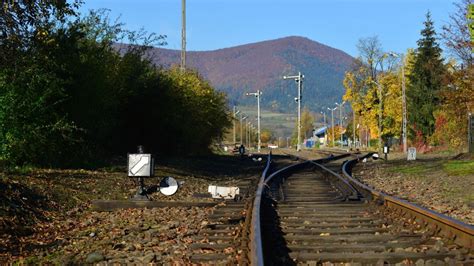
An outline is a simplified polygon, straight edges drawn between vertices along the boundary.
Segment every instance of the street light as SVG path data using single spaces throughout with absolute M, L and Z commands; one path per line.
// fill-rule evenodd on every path
M 283 76 L 283 80 L 289 79 L 293 79 L 297 82 L 298 86 L 298 97 L 294 99 L 298 104 L 298 116 L 297 135 L 298 133 L 297 140 L 297 151 L 301 151 L 301 110 L 302 90 L 302 84 L 304 77 L 305 76 L 300 73 L 302 72 L 298 72 L 298 75 L 288 76 Z
M 340 139 L 341 143 L 340 146 L 341 144 L 341 150 L 343 146 L 342 142 L 343 143 L 342 127 L 343 122 L 342 121 L 342 106 L 343 106 L 345 102 L 344 100 L 341 104 L 337 103 L 335 103 L 338 108 L 339 106 L 340 114 L 340 125 L 339 125 L 341 128 L 341 135 Z
M 404 70 L 405 66 L 405 62 L 404 55 L 402 54 L 398 54 L 394 52 L 390 52 L 389 55 L 396 58 L 400 57 L 401 58 L 402 66 L 402 133 L 403 149 L 404 153 L 407 153 L 407 114 L 406 97 L 405 76 Z
M 377 85 L 377 88 L 379 100 L 379 119 L 378 123 L 379 139 L 379 150 L 382 151 L 382 140 L 383 142 L 382 135 L 382 124 L 383 106 L 383 101 L 382 88 L 379 82 L 375 81 L 371 81 Z
M 326 116 L 324 111 L 320 111 L 320 112 L 323 116 L 323 126 L 326 126 L 327 125 L 326 120 Z
M 334 145 L 335 140 L 334 127 L 334 111 L 338 108 L 336 107 L 332 109 L 328 107 L 327 109 L 331 111 L 331 121 L 332 129 L 332 133 L 333 147 Z
M 260 97 L 262 94 L 263 93 L 259 90 L 255 91 L 257 92 L 251 93 L 246 93 L 246 96 L 255 96 L 257 99 L 257 133 L 258 141 L 257 148 L 257 152 L 260 152 L 261 146 L 261 138 L 260 133 L 261 135 L 260 120 Z
M 233 141 L 234 145 L 233 143 L 234 146 L 236 142 L 236 124 L 235 126 L 236 116 L 239 112 L 240 114 L 240 110 L 236 110 L 236 106 L 233 106 Z
M 240 113 L 240 142 L 242 146 L 243 144 L 243 120 L 244 120 L 248 118 L 246 115 L 244 118 L 242 113 Z
M 250 126 L 251 122 L 249 121 L 247 121 L 247 126 L 245 132 L 245 138 L 247 143 L 247 147 L 251 148 L 250 147 Z

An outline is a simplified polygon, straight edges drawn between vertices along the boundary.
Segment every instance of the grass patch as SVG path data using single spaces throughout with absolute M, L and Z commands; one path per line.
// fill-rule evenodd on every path
M 443 170 L 450 175 L 467 175 L 474 174 L 474 161 L 449 161 L 443 164 Z
M 424 173 L 430 169 L 425 166 L 426 165 L 416 165 L 412 166 L 405 166 L 395 167 L 388 169 L 389 171 L 393 173 L 412 174 L 419 174 Z

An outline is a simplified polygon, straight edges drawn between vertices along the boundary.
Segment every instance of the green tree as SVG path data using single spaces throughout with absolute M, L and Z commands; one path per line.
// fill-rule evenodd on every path
M 166 70 L 155 67 L 146 56 L 147 48 L 152 44 L 160 44 L 164 37 L 124 30 L 121 23 L 111 23 L 105 11 L 93 11 L 85 17 L 77 17 L 74 12 L 75 7 L 60 1 L 21 1 L 11 9 L 2 9 L 0 43 L 0 159 L 14 165 L 29 164 L 48 166 L 95 166 L 116 156 L 135 151 L 137 145 L 142 144 L 154 153 L 189 153 L 208 152 L 212 142 L 221 139 L 225 128 L 230 125 L 229 112 L 225 95 L 217 91 L 197 73 L 190 71 L 183 73 L 176 69 Z M 130 44 L 119 48 L 117 43 L 124 40 Z
M 302 142 L 303 140 L 312 136 L 312 131 L 314 128 L 313 124 L 314 122 L 314 116 L 306 106 L 301 114 L 301 138 Z M 296 145 L 297 143 L 298 121 L 296 121 L 292 136 L 292 144 Z
M 442 51 L 436 40 L 436 34 L 429 11 L 426 15 L 425 27 L 421 32 L 421 39 L 418 40 L 418 47 L 416 51 L 413 65 L 413 69 L 409 76 L 410 81 L 407 93 L 408 111 L 410 124 L 413 126 L 413 130 L 421 136 L 423 142 L 426 142 L 430 136 L 434 133 L 435 123 L 434 112 L 440 103 L 440 97 L 439 93 L 443 86 L 443 77 L 445 73 L 445 68 L 441 54 Z

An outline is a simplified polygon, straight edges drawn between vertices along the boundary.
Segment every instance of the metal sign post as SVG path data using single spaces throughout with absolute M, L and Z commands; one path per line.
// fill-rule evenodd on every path
M 383 148 L 383 152 L 385 157 L 385 161 L 388 161 L 389 147 L 386 143 Z
M 137 154 L 128 154 L 128 176 L 131 178 L 138 178 L 139 186 L 136 195 L 132 198 L 135 200 L 148 200 L 144 183 L 144 177 L 152 177 L 154 174 L 154 161 L 151 154 L 144 153 L 144 146 L 138 146 Z

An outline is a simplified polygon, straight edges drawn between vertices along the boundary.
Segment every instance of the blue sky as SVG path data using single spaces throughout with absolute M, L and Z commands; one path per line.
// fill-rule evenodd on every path
M 289 36 L 303 36 L 346 52 L 353 56 L 358 54 L 356 44 L 360 38 L 378 35 L 385 51 L 405 52 L 406 48 L 415 48 L 426 13 L 430 9 L 438 34 L 442 25 L 449 21 L 449 14 L 454 12 L 453 0 L 238 0 L 187 0 L 187 50 L 214 50 L 249 43 Z M 125 23 L 127 28 L 134 30 L 142 27 L 147 31 L 167 35 L 167 49 L 181 49 L 181 0 L 86 0 L 80 11 L 85 13 L 89 9 L 107 8 L 111 10 L 112 17 L 121 16 L 121 21 Z

